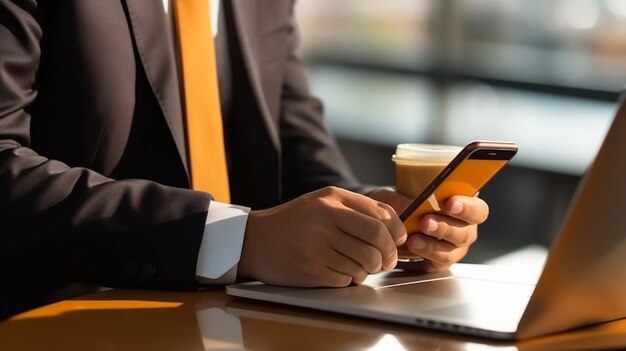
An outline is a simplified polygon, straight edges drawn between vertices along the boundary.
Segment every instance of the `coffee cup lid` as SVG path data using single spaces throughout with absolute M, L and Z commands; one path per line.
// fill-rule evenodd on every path
M 403 162 L 422 161 L 439 162 L 448 162 L 458 154 L 462 148 L 458 146 L 450 145 L 428 144 L 410 144 L 401 144 L 397 145 L 396 152 L 392 157 L 392 160 L 396 162 L 400 161 Z

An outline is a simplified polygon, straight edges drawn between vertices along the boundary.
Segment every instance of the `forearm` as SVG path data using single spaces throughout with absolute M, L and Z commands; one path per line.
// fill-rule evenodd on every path
M 71 168 L 57 161 L 47 159 L 24 147 L 0 150 L 0 190 L 3 194 L 0 209 L 0 220 L 3 240 L 0 244 L 0 268 L 4 274 L 41 274 L 54 275 L 70 280 L 87 281 L 105 285 L 189 288 L 194 283 L 197 252 L 200 245 L 209 199 L 207 194 L 169 187 L 142 180 L 115 181 L 83 168 Z

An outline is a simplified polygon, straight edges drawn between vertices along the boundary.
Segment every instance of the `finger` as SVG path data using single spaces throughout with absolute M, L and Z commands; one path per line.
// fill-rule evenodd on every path
M 364 244 L 368 245 L 378 251 L 382 258 L 382 268 L 386 270 L 392 269 L 394 259 L 397 258 L 397 248 L 387 228 L 382 222 L 361 213 L 350 210 L 336 211 L 336 222 L 339 229 L 347 235 L 359 240 Z
M 394 193 L 394 198 L 390 203 L 398 215 L 400 214 L 410 206 L 413 201 L 413 199 L 399 193 Z
M 401 213 L 412 203 L 413 199 L 406 196 L 397 192 L 394 187 L 380 187 L 366 195 L 373 199 L 378 201 L 383 202 L 391 206 L 397 214 Z
M 360 266 L 364 270 L 369 273 L 378 273 L 385 266 L 389 266 L 395 263 L 395 260 L 389 259 L 390 262 L 383 262 L 383 254 L 375 247 L 359 239 L 349 235 L 340 235 L 331 242 L 331 247 L 336 250 L 336 252 L 348 258 Z
M 415 263 L 419 265 L 425 270 L 430 272 L 435 271 L 441 271 L 447 269 L 454 263 L 462 259 L 467 253 L 469 247 L 458 247 L 446 241 L 440 240 L 421 234 L 413 234 L 407 240 L 407 247 L 414 253 L 424 258 L 424 261 Z
M 463 221 L 451 217 L 432 214 L 424 215 L 420 220 L 420 223 L 423 233 L 436 239 L 446 241 L 458 247 L 468 246 L 475 242 L 477 238 L 477 225 L 473 224 L 469 224 Z
M 366 279 L 369 274 L 363 267 L 352 259 L 337 251 L 334 251 L 327 256 L 327 266 L 329 270 L 336 273 L 335 276 L 339 273 L 339 276 L 346 276 L 351 277 L 347 285 L 351 282 L 356 284 L 360 284 Z M 345 282 L 345 280 L 340 280 L 341 283 Z
M 349 285 L 353 282 L 354 277 L 348 274 L 341 272 L 336 271 L 330 268 L 331 267 L 326 267 L 326 271 L 321 278 L 319 284 L 316 284 L 315 287 L 319 286 L 320 287 L 345 287 Z
M 347 192 L 346 196 L 342 197 L 341 202 L 346 206 L 358 212 L 373 218 L 383 223 L 395 244 L 398 245 L 402 244 L 406 239 L 406 230 L 402 222 L 399 218 L 395 210 L 389 205 L 380 201 L 376 201 L 363 195 Z
M 487 219 L 489 212 L 488 204 L 482 199 L 477 197 L 457 196 L 453 196 L 445 202 L 444 207 L 445 213 L 452 217 L 471 224 L 481 224 Z

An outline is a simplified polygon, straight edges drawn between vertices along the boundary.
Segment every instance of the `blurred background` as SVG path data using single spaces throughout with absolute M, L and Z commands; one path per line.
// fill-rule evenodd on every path
M 612 118 L 618 97 L 626 82 L 626 0 L 299 0 L 297 11 L 302 38 L 301 53 L 310 68 L 310 77 L 314 93 L 324 101 L 327 120 L 360 179 L 366 183 L 393 184 L 395 175 L 391 159 L 396 144 L 408 142 L 464 145 L 474 139 L 512 140 L 518 143 L 520 150 L 513 163 L 495 178 L 480 195 L 490 203 L 490 219 L 480 227 L 480 237 L 465 262 L 482 262 L 523 247 L 549 247 L 564 215 L 577 185 L 596 153 Z

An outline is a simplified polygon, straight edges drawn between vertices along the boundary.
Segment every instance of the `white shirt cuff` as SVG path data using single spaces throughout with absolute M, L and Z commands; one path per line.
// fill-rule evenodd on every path
M 198 257 L 196 271 L 198 282 L 202 284 L 229 284 L 236 282 L 237 266 L 240 259 L 247 220 L 250 208 L 230 204 L 226 204 L 211 200 Z

